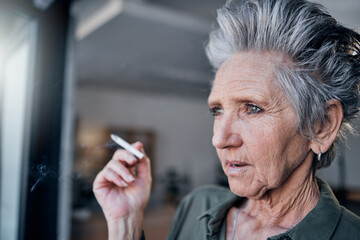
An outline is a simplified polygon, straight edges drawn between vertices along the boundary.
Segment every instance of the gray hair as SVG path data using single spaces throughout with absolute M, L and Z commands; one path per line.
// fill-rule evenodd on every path
M 248 51 L 255 51 L 260 52 L 271 51 L 280 53 L 290 57 L 293 63 L 289 64 L 276 64 L 275 71 L 279 85 L 294 108 L 298 117 L 299 130 L 305 137 L 316 140 L 313 130 L 315 123 L 326 120 L 327 114 L 325 104 L 329 99 L 338 99 L 342 105 L 344 116 L 343 122 L 335 142 L 327 152 L 322 154 L 322 158 L 319 162 L 314 160 L 314 167 L 320 168 L 329 166 L 335 157 L 335 144 L 344 138 L 347 132 L 353 132 L 350 122 L 359 110 L 360 102 L 360 35 L 355 32 L 340 25 L 321 5 L 302 0 L 233 0 L 227 2 L 218 12 L 218 19 L 219 29 L 211 31 L 209 42 L 205 49 L 210 62 L 216 70 L 227 60 L 238 53 Z

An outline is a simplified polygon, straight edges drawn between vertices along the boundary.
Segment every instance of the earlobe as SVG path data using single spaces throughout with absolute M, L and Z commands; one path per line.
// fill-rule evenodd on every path
M 331 146 L 334 142 L 339 131 L 343 120 L 343 111 L 341 103 L 337 99 L 332 99 L 326 102 L 326 108 L 327 114 L 325 119 L 320 123 L 318 125 L 315 129 L 316 130 L 315 135 L 316 140 L 312 140 L 311 147 L 312 151 L 318 154 L 320 152 L 325 153 Z

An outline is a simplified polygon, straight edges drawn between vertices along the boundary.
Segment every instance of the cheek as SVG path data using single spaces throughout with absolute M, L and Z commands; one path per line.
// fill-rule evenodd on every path
M 268 178 L 269 179 L 275 180 L 277 177 L 282 175 L 282 172 L 286 171 L 286 162 L 284 159 L 287 146 L 288 137 L 284 136 L 284 131 L 278 127 L 274 124 L 270 125 L 257 125 L 252 127 L 248 127 L 244 134 L 244 139 L 248 154 L 250 159 L 254 165 L 256 170 L 257 177 L 260 181 L 264 181 L 268 182 Z
M 215 148 L 217 155 L 219 160 L 221 161 L 221 150 L 217 148 Z
M 216 149 L 215 145 L 216 135 L 215 134 L 217 130 L 217 124 L 218 126 L 216 119 L 214 119 L 213 126 L 212 140 L 212 144 Z
M 280 142 L 281 138 L 277 132 L 273 128 L 268 125 L 262 124 L 255 124 L 251 126 L 249 124 L 244 128 L 243 135 L 243 140 L 248 152 L 255 157 L 254 162 L 256 159 L 263 160 L 268 156 L 275 153 L 277 146 Z

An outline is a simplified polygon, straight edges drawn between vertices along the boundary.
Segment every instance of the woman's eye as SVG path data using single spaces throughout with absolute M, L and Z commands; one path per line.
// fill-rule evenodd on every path
M 223 114 L 223 110 L 221 108 L 217 107 L 211 107 L 209 110 L 213 117 L 214 116 L 219 116 L 222 112 Z
M 259 113 L 263 110 L 257 106 L 253 104 L 248 104 L 246 105 L 247 109 L 247 113 L 250 114 L 251 114 Z

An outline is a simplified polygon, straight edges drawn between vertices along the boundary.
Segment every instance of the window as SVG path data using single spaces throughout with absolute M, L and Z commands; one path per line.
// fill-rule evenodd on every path
M 65 215 L 58 214 L 64 209 L 59 199 L 64 193 L 60 187 L 61 176 L 62 136 L 62 125 L 64 121 L 64 87 L 65 79 L 72 78 L 64 73 L 68 66 L 65 61 L 67 54 L 69 11 L 70 1 L 53 1 L 1 0 L 0 5 L 0 198 L 1 202 L 0 211 L 0 239 L 14 240 L 33 239 L 43 240 L 65 238 L 64 224 L 67 220 Z
M 1 207 L 0 211 L 1 217 L 1 233 L 0 238 L 12 240 L 18 239 L 18 228 L 20 212 L 21 188 L 22 171 L 24 170 L 24 165 L 27 161 L 29 140 L 29 122 L 31 111 L 31 91 L 33 84 L 33 79 L 34 45 L 34 36 L 36 36 L 36 24 L 26 17 L 11 11 L 6 11 L 2 8 L 0 14 L 2 17 L 0 35 L 1 42 L 0 43 L 1 51 L 0 62 L 1 96 L 0 107 L 1 111 L 0 126 L 0 131 L 1 187 Z

